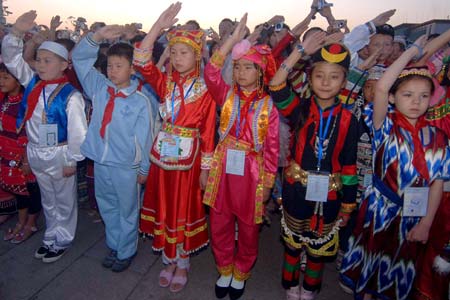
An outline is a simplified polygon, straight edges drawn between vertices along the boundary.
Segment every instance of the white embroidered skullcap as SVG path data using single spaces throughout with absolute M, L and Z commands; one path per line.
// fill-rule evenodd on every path
M 51 41 L 46 41 L 42 43 L 38 49 L 39 50 L 46 50 L 51 52 L 61 57 L 65 60 L 67 61 L 68 59 L 68 50 L 62 45 L 58 43 Z

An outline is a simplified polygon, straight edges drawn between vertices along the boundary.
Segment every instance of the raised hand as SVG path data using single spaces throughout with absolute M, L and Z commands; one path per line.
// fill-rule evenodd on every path
M 302 43 L 302 45 L 305 51 L 305 54 L 310 55 L 314 54 L 317 50 L 321 48 L 325 41 L 326 36 L 326 32 L 320 31 L 316 31 L 307 36 L 307 37 Z
M 268 21 L 267 22 L 268 24 L 273 25 L 283 22 L 284 24 L 285 20 L 284 16 L 280 15 L 276 15 L 274 16 Z
M 380 54 L 382 53 L 383 48 L 378 48 L 362 63 L 359 65 L 358 66 L 359 69 L 364 70 L 368 70 L 373 67 L 376 63 Z
M 14 30 L 15 30 L 22 34 L 27 32 L 33 28 L 36 25 L 35 20 L 37 16 L 36 11 L 32 10 L 25 13 L 18 17 L 14 25 L 13 26 Z
M 61 16 L 57 15 L 53 17 L 52 18 L 50 24 L 50 30 L 56 30 L 62 23 L 61 19 L 60 21 L 60 17 Z
M 340 31 L 333 33 L 327 36 L 326 36 L 325 40 L 325 44 L 334 43 L 340 43 L 344 37 L 344 33 Z
M 157 24 L 160 28 L 161 29 L 167 29 L 171 27 L 178 22 L 178 18 L 176 18 L 177 15 L 181 9 L 181 2 L 177 2 L 172 4 L 164 11 L 162 13 L 158 19 L 155 24 Z
M 128 40 L 130 40 L 134 38 L 139 32 L 139 30 L 136 25 L 136 23 L 131 23 L 133 24 L 126 24 L 123 29 L 123 37 Z
M 386 11 L 375 17 L 372 21 L 375 26 L 380 26 L 387 23 L 394 14 L 395 14 L 396 10 L 397 9 L 392 9 L 387 11 Z
M 245 36 L 247 32 L 246 29 L 246 25 L 248 13 L 245 13 L 240 20 L 230 37 L 231 41 L 233 41 L 233 43 L 236 43 L 242 40 Z
M 124 27 L 119 25 L 108 25 L 103 27 L 96 31 L 92 37 L 95 41 L 99 42 L 106 39 L 115 39 L 120 37 L 124 32 Z

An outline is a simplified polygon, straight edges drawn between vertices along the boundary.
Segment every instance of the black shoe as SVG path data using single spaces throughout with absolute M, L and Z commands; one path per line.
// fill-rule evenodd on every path
M 224 287 L 218 286 L 216 283 L 215 286 L 215 294 L 218 299 L 221 299 L 227 296 L 228 292 L 229 292 L 230 286 Z
M 126 270 L 130 266 L 132 261 L 136 254 L 135 254 L 130 257 L 125 259 L 116 259 L 111 268 L 112 271 L 115 272 L 122 272 Z
M 38 259 L 42 259 L 48 253 L 50 249 L 50 247 L 44 244 L 45 245 L 40 246 L 35 252 L 34 257 Z
M 106 268 L 111 268 L 114 264 L 117 259 L 117 251 L 113 250 L 111 250 L 109 254 L 104 258 L 102 262 L 102 266 Z
M 236 289 L 231 286 L 229 288 L 229 296 L 231 300 L 238 300 L 243 294 L 245 290 L 246 280 L 242 289 Z
M 54 262 L 58 260 L 65 254 L 67 249 L 50 249 L 46 255 L 42 258 L 42 261 L 45 263 L 50 263 Z

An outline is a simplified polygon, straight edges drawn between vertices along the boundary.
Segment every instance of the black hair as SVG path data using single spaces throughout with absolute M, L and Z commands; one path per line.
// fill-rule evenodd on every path
M 75 45 L 75 42 L 70 39 L 64 38 L 60 38 L 55 40 L 56 43 L 60 44 L 66 48 L 69 53 L 74 47 Z
M 376 26 L 376 34 L 388 35 L 394 38 L 395 34 L 395 30 L 394 29 L 391 25 L 387 24 L 382 24 L 384 25 Z
M 448 73 L 449 75 L 450 65 L 450 61 L 443 65 L 441 72 L 443 72 L 442 82 L 441 80 L 440 84 L 443 86 L 449 87 L 450 85 L 450 79 Z
M 24 88 L 20 83 L 20 82 L 9 70 L 4 63 L 0 63 L 0 72 L 3 72 L 8 74 L 12 77 L 18 82 L 20 86 L 22 91 L 24 90 Z
M 199 24 L 196 20 L 190 20 L 186 22 L 185 25 L 193 25 L 195 28 L 195 30 L 199 30 L 201 28 Z
M 95 68 L 100 70 L 103 75 L 107 76 L 107 56 L 99 52 L 96 62 L 95 61 L 94 66 Z
M 397 79 L 392 86 L 389 91 L 390 94 L 394 95 L 402 85 L 410 80 L 415 79 L 420 79 L 428 81 L 430 85 L 431 90 L 431 94 L 433 94 L 435 89 L 432 79 L 426 76 L 415 74 L 410 74 L 412 75 L 407 75 L 403 77 Z
M 134 47 L 126 43 L 116 43 L 109 48 L 107 52 L 107 56 L 108 58 L 111 56 L 116 56 L 126 58 L 129 62 L 131 66 L 132 64 Z

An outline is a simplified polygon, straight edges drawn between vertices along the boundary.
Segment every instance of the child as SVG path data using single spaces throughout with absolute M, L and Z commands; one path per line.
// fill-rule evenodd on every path
M 290 163 L 285 169 L 285 181 L 283 186 L 282 235 L 285 242 L 284 264 L 282 278 L 283 287 L 287 290 L 287 300 L 313 300 L 320 289 L 325 260 L 335 257 L 339 246 L 339 227 L 345 226 L 350 214 L 355 207 L 355 199 L 357 186 L 356 167 L 357 120 L 350 111 L 344 108 L 339 96 L 346 83 L 346 77 L 350 61 L 350 54 L 346 47 L 338 43 L 331 43 L 320 48 L 326 34 L 322 32 L 314 32 L 306 38 L 302 44 L 298 44 L 296 48 L 280 67 L 270 84 L 271 94 L 280 112 L 289 119 L 293 132 Z M 309 99 L 298 99 L 290 88 L 286 86 L 287 75 L 298 59 L 304 55 L 312 55 L 312 69 L 310 75 L 310 82 L 313 96 Z M 305 275 L 301 289 L 299 289 L 300 270 L 300 254 L 303 247 L 307 256 Z
M 19 244 L 27 239 L 37 231 L 36 222 L 38 216 L 41 209 L 41 203 L 39 187 L 34 176 L 31 172 L 25 152 L 27 141 L 25 130 L 17 134 L 16 127 L 16 120 L 23 94 L 23 88 L 18 81 L 8 70 L 4 64 L 0 64 L 0 92 L 1 101 L 0 124 L 0 163 L 0 188 L 15 195 L 17 201 L 18 215 L 19 219 L 14 229 L 10 228 L 3 238 L 6 241 L 10 241 L 15 244 Z
M 137 184 L 145 184 L 150 164 L 149 159 L 149 150 L 153 140 L 154 114 L 151 108 L 150 100 L 144 94 L 138 90 L 139 80 L 130 80 L 134 72 L 132 64 L 133 47 L 124 43 L 118 43 L 111 46 L 107 53 L 107 78 L 94 68 L 100 43 L 103 39 L 113 39 L 121 36 L 123 32 L 123 27 L 116 25 L 102 27 L 93 34 L 91 33 L 79 43 L 73 52 L 72 58 L 76 72 L 88 97 L 92 99 L 93 111 L 86 139 L 81 148 L 83 154 L 94 161 L 95 194 L 99 210 L 105 224 L 107 246 L 111 250 L 101 264 L 115 272 L 122 272 L 129 267 L 137 251 L 138 235 L 139 190 Z
M 33 27 L 36 16 L 35 11 L 29 11 L 18 18 L 12 29 L 12 33 L 7 35 L 2 44 L 2 53 L 5 64 L 11 72 L 26 88 L 17 120 L 17 126 L 19 131 L 25 126 L 28 139 L 27 150 L 27 155 L 30 166 L 37 179 L 41 191 L 42 203 L 46 221 L 46 230 L 44 235 L 43 244 L 35 253 L 35 257 L 46 263 L 54 262 L 62 257 L 74 239 L 77 221 L 76 166 L 77 161 L 84 159 L 80 152 L 80 146 L 84 139 L 87 127 L 84 109 L 84 101 L 82 95 L 71 86 L 63 72 L 68 66 L 68 53 L 65 47 L 54 42 L 45 42 L 38 48 L 36 64 L 36 75 L 22 57 L 22 35 Z
M 203 46 L 203 31 L 174 30 L 168 33 L 170 52 L 170 64 L 166 73 L 162 73 L 151 61 L 152 48 L 157 37 L 161 30 L 169 28 L 177 21 L 176 16 L 181 8 L 181 3 L 177 2 L 163 12 L 135 52 L 135 64 L 144 78 L 154 89 L 161 100 L 159 109 L 162 120 L 162 127 L 151 149 L 150 159 L 153 163 L 149 173 L 141 216 L 140 231 L 154 237 L 152 247 L 156 251 L 162 251 L 165 268 L 160 272 L 159 285 L 163 287 L 170 287 L 171 292 L 180 292 L 186 285 L 189 266 L 189 255 L 206 246 L 208 242 L 208 236 L 205 212 L 201 199 L 201 190 L 205 187 L 214 147 L 215 104 L 200 74 L 200 65 Z
M 405 68 L 408 62 L 418 54 L 427 37 L 422 36 L 389 67 L 376 85 L 373 107 L 368 108 L 366 121 L 373 132 L 374 168 L 373 182 L 368 188 L 360 208 L 357 223 L 342 263 L 341 276 L 344 282 L 354 290 L 356 299 L 386 298 L 403 300 L 409 299 L 416 273 L 416 258 L 423 248 L 421 244 L 427 242 L 430 228 L 441 200 L 443 185 L 442 178 L 449 178 L 450 153 L 447 145 L 448 140 L 444 133 L 429 124 L 425 116 L 434 88 L 431 75 L 426 68 Z M 393 109 L 389 103 L 394 105 Z
M 239 299 L 244 292 L 246 281 L 257 258 L 259 229 L 263 219 L 263 205 L 269 198 L 277 170 L 279 146 L 279 122 L 278 113 L 266 91 L 266 87 L 276 68 L 269 46 L 252 46 L 248 40 L 239 41 L 245 36 L 247 14 L 241 20 L 233 33 L 213 56 L 205 68 L 205 78 L 208 88 L 221 109 L 221 115 L 219 131 L 220 138 L 213 157 L 212 165 L 204 195 L 204 203 L 211 206 L 210 217 L 212 249 L 220 276 L 216 283 L 215 291 L 218 298 L 223 298 L 229 293 L 230 299 Z M 233 61 L 233 86 L 226 84 L 220 73 L 230 49 Z M 238 229 L 237 245 L 235 245 L 235 225 L 236 221 Z M 240 159 L 239 163 L 233 164 L 233 159 Z

